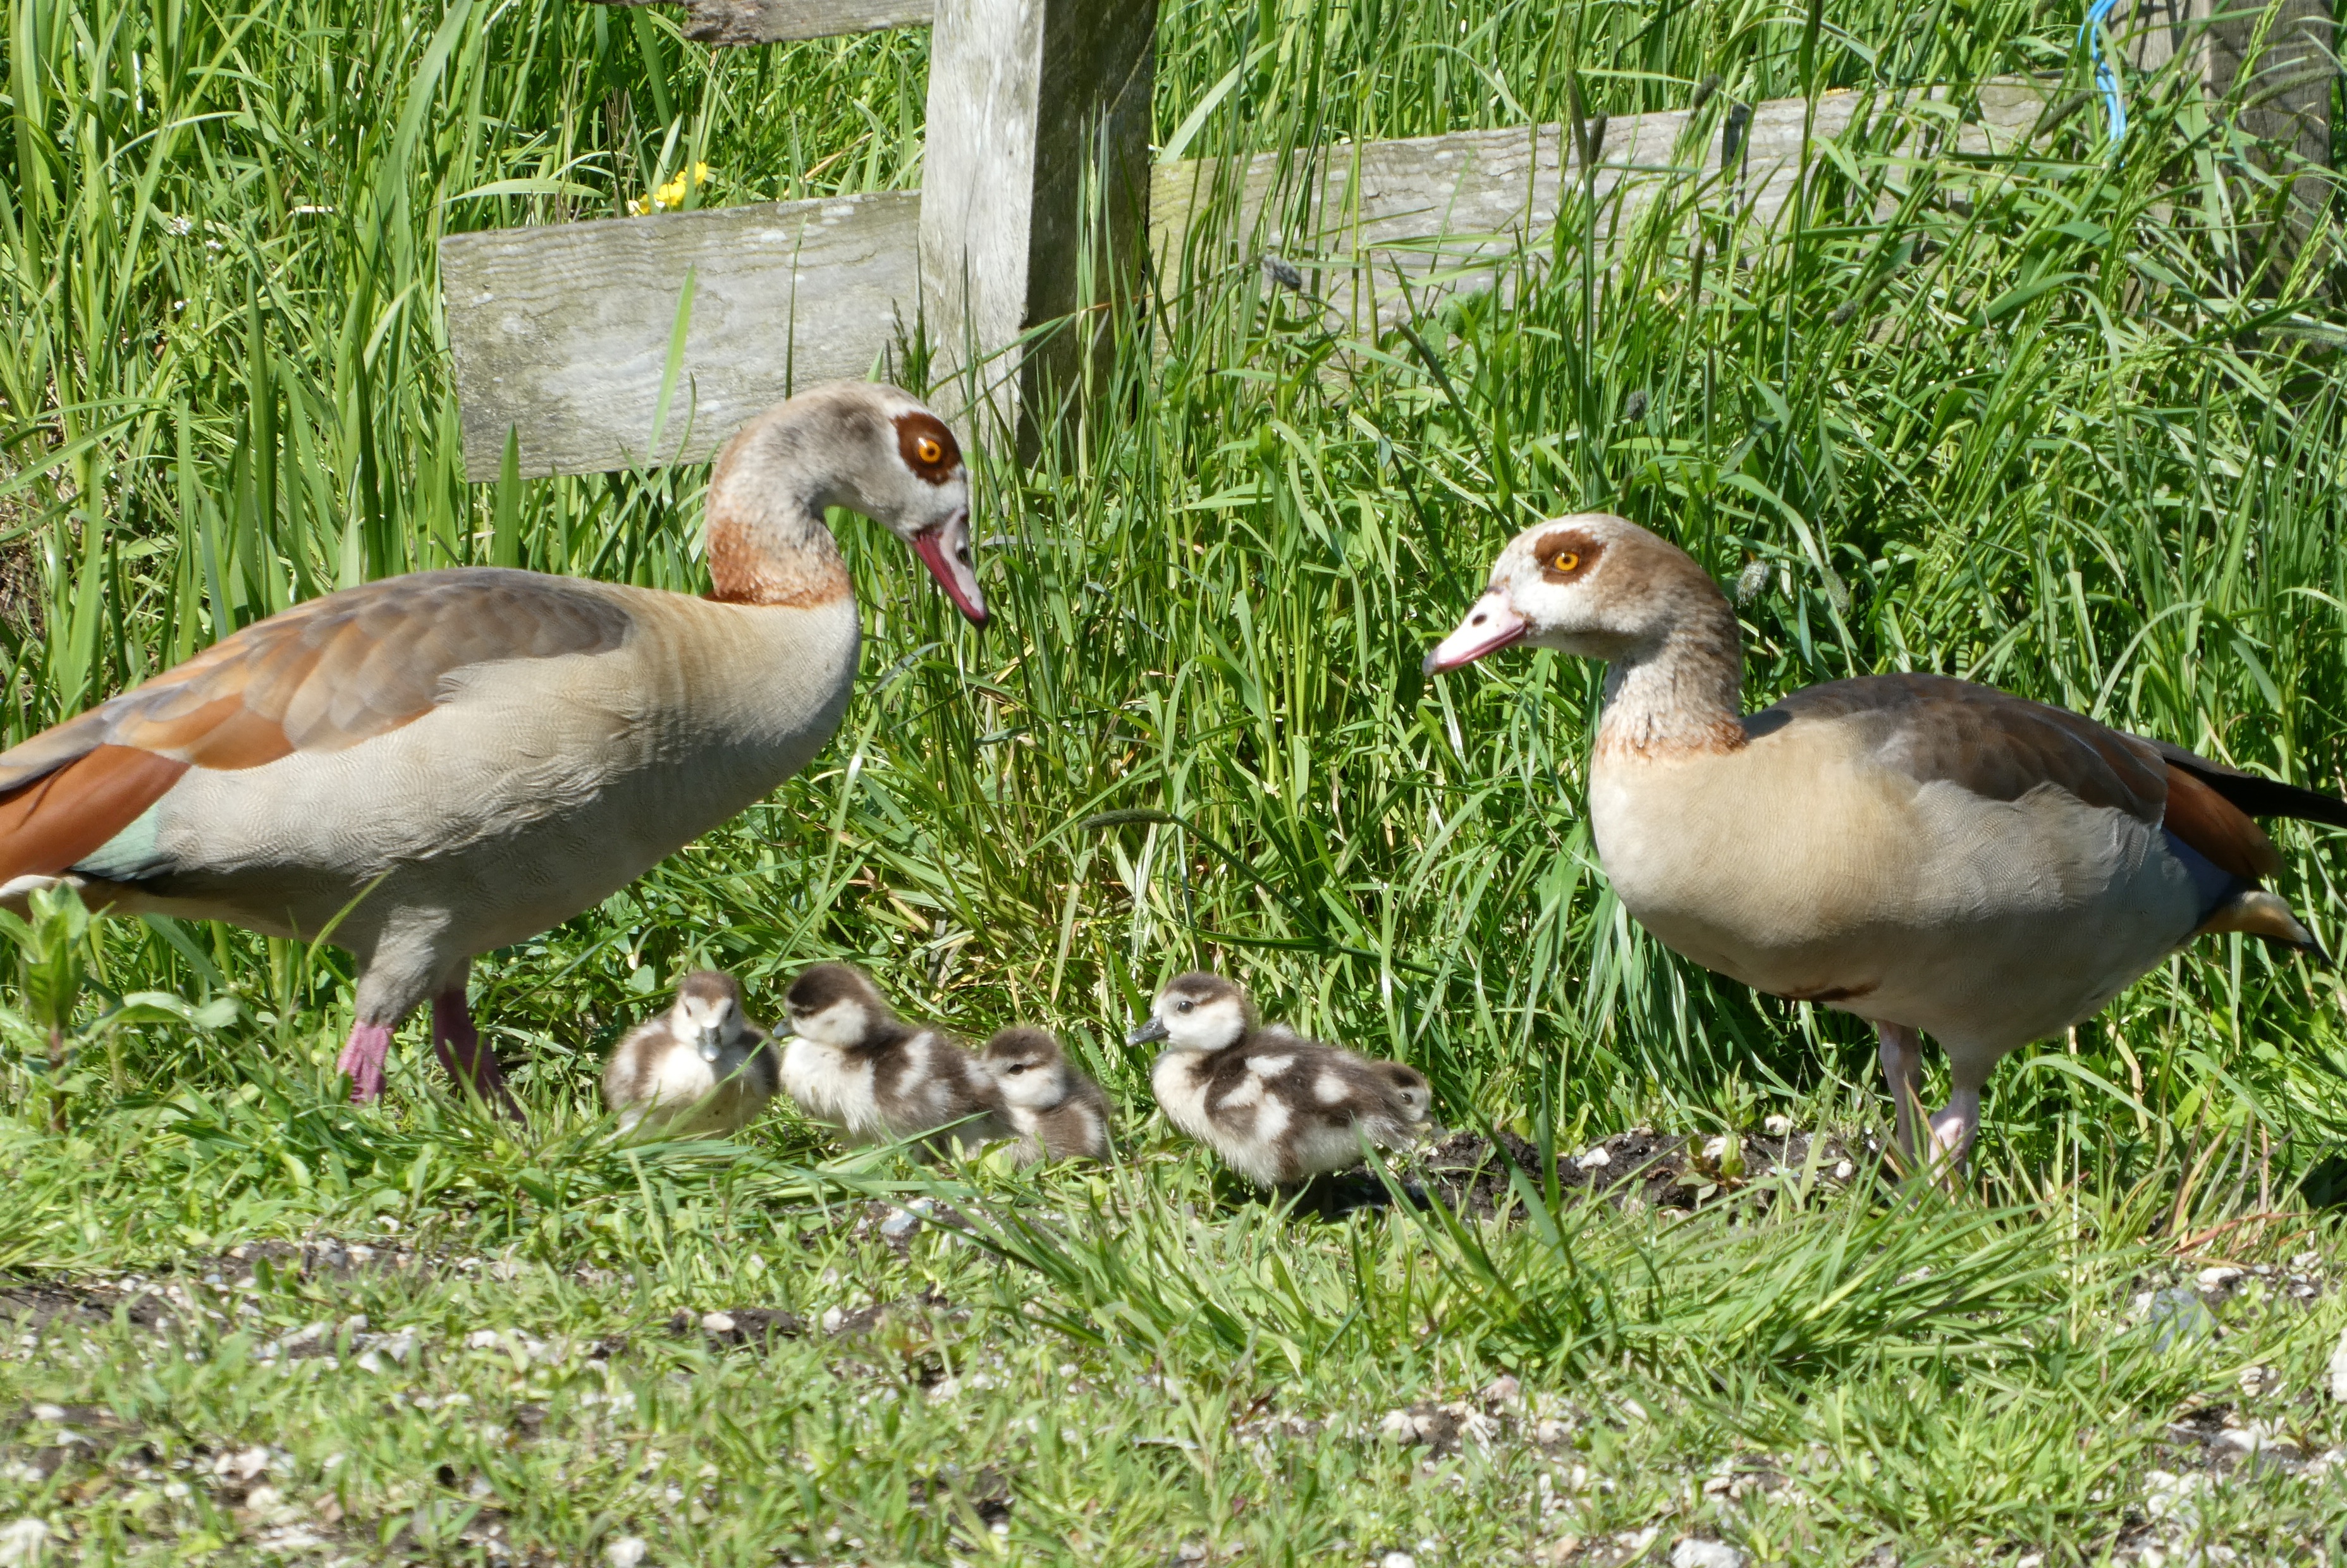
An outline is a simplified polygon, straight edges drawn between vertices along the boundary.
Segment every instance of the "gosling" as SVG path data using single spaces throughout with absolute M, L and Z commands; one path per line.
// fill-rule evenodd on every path
M 745 1018 L 739 984 L 730 973 L 697 969 L 681 979 L 673 1005 L 661 1015 L 636 1026 L 620 1040 L 608 1061 L 602 1080 L 605 1100 L 625 1132 L 647 1125 L 678 1135 L 732 1135 L 749 1126 L 764 1112 L 779 1087 L 779 1061 L 765 1032 Z
M 993 1080 L 958 1040 L 940 1031 L 899 1020 L 867 975 L 844 963 L 820 963 L 799 973 L 784 996 L 791 1038 L 782 1057 L 783 1087 L 807 1115 L 842 1129 L 851 1145 L 919 1138 L 927 1154 L 943 1154 L 954 1140 L 973 1146 L 1017 1135 Z
M 1425 1076 L 1407 1065 L 1374 1060 L 1303 1037 L 1282 1025 L 1262 1026 L 1253 1002 L 1240 986 L 1212 973 L 1192 972 L 1172 980 L 1156 998 L 1149 1021 L 1128 1035 L 1128 1044 L 1166 1041 L 1151 1076 L 1160 1103 L 1175 1126 L 1214 1149 L 1234 1169 L 1262 1186 L 1291 1185 L 1358 1163 L 1362 1138 L 1381 1148 L 1407 1147 L 1427 1120 L 1432 1103 Z
M 1004 1103 L 1009 1122 L 1018 1133 L 1017 1154 L 1023 1161 L 1108 1158 L 1110 1103 L 1098 1083 L 1069 1061 L 1060 1041 L 1047 1030 L 1016 1025 L 998 1031 L 988 1042 L 981 1059 Z

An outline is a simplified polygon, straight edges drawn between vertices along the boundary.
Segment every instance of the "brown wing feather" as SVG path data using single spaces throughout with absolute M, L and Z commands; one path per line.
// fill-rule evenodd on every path
M 2244 812 L 2193 774 L 2170 764 L 2168 767 L 2168 791 L 2162 825 L 2219 868 L 2252 885 L 2282 870 L 2282 857 L 2266 833 Z
M 1922 673 L 1855 678 L 1815 686 L 1788 695 L 1744 721 L 1747 735 L 1762 736 L 1792 722 L 1837 721 L 1861 725 L 1880 761 L 1922 782 L 1950 781 L 1989 799 L 2012 801 L 2044 784 L 2060 787 L 2088 804 L 2118 809 L 2147 824 L 2158 824 L 2167 797 L 2168 768 L 2153 744 L 2076 713 L 1952 678 Z
M 630 622 L 624 609 L 563 579 L 500 569 L 456 569 L 411 574 L 324 596 L 258 622 L 132 691 L 0 755 L 0 790 L 27 782 L 104 743 L 128 746 L 216 770 L 257 766 L 294 752 L 338 751 L 412 722 L 437 703 L 446 677 L 467 666 L 495 661 L 606 651 L 620 645 Z
M 25 875 L 56 875 L 96 851 L 159 799 L 188 770 L 189 763 L 128 747 L 102 744 L 59 768 L 0 794 L 0 883 Z
M 54 874 L 94 852 L 147 809 L 190 766 L 224 771 L 255 767 L 298 751 L 335 752 L 413 722 L 439 702 L 445 679 L 465 667 L 494 661 L 609 651 L 624 640 L 630 620 L 620 606 L 563 579 L 500 569 L 456 569 L 399 577 L 325 596 L 257 622 L 133 690 L 0 754 L 0 875 Z

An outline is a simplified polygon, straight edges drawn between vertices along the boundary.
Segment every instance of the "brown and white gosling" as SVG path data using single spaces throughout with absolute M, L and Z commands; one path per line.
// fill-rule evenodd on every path
M 648 1122 L 671 1134 L 733 1135 L 754 1122 L 772 1100 L 779 1085 L 779 1061 L 765 1032 L 745 1018 L 738 981 L 723 971 L 699 970 L 687 974 L 679 984 L 676 1000 L 669 1009 L 629 1031 L 612 1050 L 603 1075 L 603 1094 L 624 1131 L 631 1132 Z
M 980 1061 L 999 1091 L 1010 1122 L 1018 1134 L 1017 1153 L 1022 1160 L 1106 1159 L 1110 1152 L 1110 1102 L 1098 1084 L 1069 1061 L 1061 1045 L 1051 1033 L 1033 1027 L 1013 1026 L 999 1030 L 987 1044 Z
M 1432 1101 L 1428 1081 L 1417 1070 L 1304 1038 L 1283 1026 L 1263 1026 L 1249 996 L 1235 983 L 1209 972 L 1193 972 L 1175 978 L 1156 997 L 1150 1020 L 1129 1034 L 1127 1043 L 1166 1041 L 1151 1076 L 1159 1102 L 1177 1127 L 1214 1149 L 1235 1170 L 1262 1185 L 1289 1184 L 1353 1165 L 1361 1159 L 1361 1138 L 1380 1148 L 1406 1147 L 1427 1120 Z
M 942 1153 L 954 1140 L 971 1146 L 1016 1135 L 994 1081 L 962 1042 L 941 1031 L 898 1020 L 869 977 L 846 963 L 819 963 L 799 973 L 785 994 L 784 1004 L 792 1036 L 783 1052 L 782 1086 L 806 1114 L 842 1128 L 851 1144 L 887 1142 L 921 1136 L 928 1153 Z

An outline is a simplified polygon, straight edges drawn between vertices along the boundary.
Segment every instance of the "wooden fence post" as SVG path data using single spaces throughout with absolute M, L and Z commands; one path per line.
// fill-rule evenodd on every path
M 1110 306 L 1136 293 L 1147 253 L 1150 120 L 1157 0 L 938 0 L 934 21 L 921 210 L 921 302 L 943 410 L 1016 434 L 1021 459 L 1033 456 L 1040 435 L 1086 384 L 1088 366 L 1113 340 Z
M 2330 167 L 2335 28 L 2331 0 L 2126 0 L 2111 18 L 2112 33 L 2138 71 L 2155 70 L 2181 56 L 2198 74 L 2212 104 L 2235 103 L 2236 123 L 2248 134 L 2285 152 L 2269 166 L 2278 175 Z M 2302 207 L 2320 203 L 2324 192 L 2310 188 L 2300 194 Z

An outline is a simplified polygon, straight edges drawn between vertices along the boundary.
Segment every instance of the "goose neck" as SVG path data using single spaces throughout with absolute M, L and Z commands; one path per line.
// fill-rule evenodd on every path
M 1614 660 L 1608 666 L 1596 748 L 1601 757 L 1645 758 L 1735 751 L 1746 744 L 1740 712 L 1742 663 L 1739 630 L 1725 600 L 1694 608 L 1650 642 Z
M 852 584 L 836 542 L 825 518 L 825 507 L 841 497 L 846 488 L 784 430 L 770 425 L 746 429 L 723 453 L 712 475 L 706 514 L 705 539 L 713 600 L 723 602 L 812 609 L 852 595 Z

